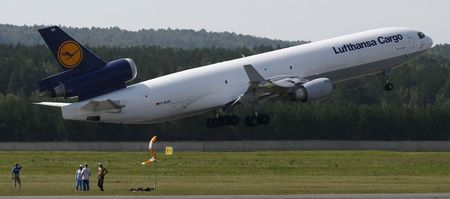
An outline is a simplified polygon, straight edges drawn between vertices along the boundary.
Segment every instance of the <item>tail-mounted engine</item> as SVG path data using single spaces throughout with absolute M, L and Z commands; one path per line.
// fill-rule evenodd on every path
M 126 82 L 132 81 L 137 75 L 137 71 L 136 66 L 133 60 L 128 58 L 125 58 L 112 61 L 101 67 L 85 73 L 80 73 L 77 69 L 68 70 L 44 79 L 39 82 L 40 91 L 52 97 L 71 97 L 78 96 L 80 101 L 86 99 L 97 96 L 126 87 Z

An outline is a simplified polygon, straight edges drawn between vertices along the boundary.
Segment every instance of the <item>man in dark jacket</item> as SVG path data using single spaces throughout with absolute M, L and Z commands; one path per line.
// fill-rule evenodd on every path
M 14 180 L 14 187 L 18 186 L 16 185 L 18 184 L 20 189 L 21 185 L 20 175 L 19 175 L 22 168 L 22 166 L 21 166 L 17 163 L 16 162 L 11 171 L 12 175 L 12 179 Z
M 98 166 L 98 179 L 97 177 L 98 182 L 97 184 L 101 191 L 105 191 L 104 190 L 103 186 L 104 180 L 105 175 L 109 172 L 108 171 L 102 164 L 103 163 L 99 163 Z

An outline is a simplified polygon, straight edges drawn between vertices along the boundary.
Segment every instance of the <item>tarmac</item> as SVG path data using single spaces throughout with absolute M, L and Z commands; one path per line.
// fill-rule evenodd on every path
M 87 198 L 102 199 L 112 198 L 113 199 L 141 199 L 145 198 L 160 199 L 226 199 L 230 198 L 239 199 L 450 199 L 450 193 L 411 193 L 409 194 L 318 194 L 296 195 L 194 195 L 172 196 L 156 196 L 150 194 L 146 196 L 135 196 L 131 195 L 117 196 L 0 196 L 0 199 L 5 199 L 9 198 L 16 199 L 83 199 Z

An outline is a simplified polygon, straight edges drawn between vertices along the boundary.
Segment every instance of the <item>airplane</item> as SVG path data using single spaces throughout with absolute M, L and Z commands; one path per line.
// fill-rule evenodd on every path
M 47 45 L 63 69 L 62 72 L 43 79 L 38 83 L 42 94 L 53 97 L 76 98 L 76 102 L 71 103 L 57 102 L 40 102 L 36 104 L 61 108 L 63 119 L 80 121 L 131 124 L 161 123 L 207 112 L 213 112 L 214 116 L 207 119 L 206 125 L 211 128 L 227 125 L 239 125 L 240 118 L 232 113 L 236 105 L 252 106 L 252 113 L 245 118 L 245 124 L 250 127 L 270 123 L 270 117 L 260 111 L 260 104 L 274 97 L 293 101 L 310 102 L 329 98 L 334 90 L 334 83 L 375 74 L 383 74 L 385 78 L 384 88 L 389 91 L 394 88 L 389 78 L 391 71 L 431 48 L 433 44 L 432 39 L 420 31 L 409 28 L 395 27 L 376 29 L 300 45 L 177 72 L 130 85 L 126 85 L 137 76 L 136 64 L 131 58 L 124 58 L 105 62 L 58 27 L 54 26 L 38 30 Z

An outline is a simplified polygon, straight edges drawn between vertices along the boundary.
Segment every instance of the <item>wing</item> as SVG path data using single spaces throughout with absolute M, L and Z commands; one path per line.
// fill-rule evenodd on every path
M 94 112 L 120 112 L 120 111 L 125 105 L 120 104 L 120 101 L 115 101 L 108 99 L 104 100 L 91 100 L 87 103 L 81 107 L 82 110 Z
M 285 95 L 300 87 L 302 83 L 307 82 L 296 76 L 288 75 L 282 75 L 276 76 L 266 79 L 251 65 L 243 65 L 249 79 L 249 88 L 246 93 L 245 93 L 237 99 L 235 103 L 238 101 L 245 104 L 254 104 L 260 101 L 273 97 Z

